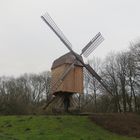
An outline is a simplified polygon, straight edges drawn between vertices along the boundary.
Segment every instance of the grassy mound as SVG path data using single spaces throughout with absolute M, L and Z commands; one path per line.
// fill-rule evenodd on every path
M 134 138 L 130 138 L 117 135 L 109 132 L 99 127 L 93 123 L 91 121 L 88 117 L 84 116 L 0 116 L 0 140 L 137 140 Z
M 113 114 L 94 114 L 91 118 L 90 116 L 91 120 L 92 120 L 97 124 L 101 126 L 106 129 L 107 129 L 112 132 L 114 132 L 118 134 L 129 136 L 139 137 L 140 139 L 140 115 L 132 114 L 127 114 L 129 113 L 125 114 L 115 113 Z

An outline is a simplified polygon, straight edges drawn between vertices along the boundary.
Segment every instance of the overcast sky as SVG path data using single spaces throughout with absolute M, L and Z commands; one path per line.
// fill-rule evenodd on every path
M 73 49 L 80 54 L 81 49 L 90 41 L 94 35 L 100 31 L 106 40 L 90 55 L 91 59 L 94 55 L 103 59 L 110 51 L 118 51 L 127 49 L 130 41 L 136 41 L 140 36 L 140 0 L 58 0 L 0 0 L 0 76 L 5 75 L 10 75 L 17 76 L 24 73 L 38 73 L 46 70 L 50 70 L 52 62 L 59 57 L 68 51 L 67 49 L 56 36 L 41 19 L 40 16 L 47 12 L 48 12 L 66 36 L 73 45 Z

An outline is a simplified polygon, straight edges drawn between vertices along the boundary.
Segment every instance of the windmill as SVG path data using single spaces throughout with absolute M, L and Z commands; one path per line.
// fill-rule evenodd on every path
M 85 57 L 87 57 L 92 53 L 94 49 L 102 43 L 104 39 L 100 32 L 94 37 L 93 37 L 87 45 L 82 49 L 81 54 L 77 54 L 72 48 L 72 45 L 65 36 L 53 20 L 49 15 L 47 12 L 45 15 L 41 16 L 41 17 L 43 20 L 51 29 L 57 36 L 67 48 L 70 52 L 62 56 L 56 60 L 54 62 L 52 66 L 52 76 L 51 89 L 51 93 L 56 96 L 50 100 L 45 106 L 44 108 L 48 107 L 50 103 L 54 102 L 57 98 L 61 99 L 60 103 L 61 102 L 63 102 L 65 111 L 68 111 L 68 109 L 70 105 L 70 99 L 73 94 L 79 92 L 77 93 L 82 93 L 83 85 L 83 67 L 89 72 L 91 76 L 95 77 L 98 81 L 106 90 L 108 92 L 111 94 L 110 90 L 108 89 L 106 84 L 103 80 L 94 70 L 89 64 L 85 64 L 85 63 L 82 58 L 82 54 Z M 75 86 L 78 82 L 79 86 Z M 77 80 L 78 78 L 79 80 L 79 81 Z M 75 72 L 78 71 L 77 73 Z M 73 82 L 76 81 L 75 83 Z

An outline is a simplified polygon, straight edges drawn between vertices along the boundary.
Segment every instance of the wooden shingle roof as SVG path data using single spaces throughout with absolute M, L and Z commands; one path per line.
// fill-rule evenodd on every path
M 60 57 L 53 62 L 51 69 L 53 69 L 61 65 L 66 64 L 72 64 L 75 59 L 75 56 L 70 52 Z M 79 66 L 83 66 L 82 65 L 78 60 L 77 62 L 76 60 L 75 65 Z M 81 56 L 77 54 L 76 55 L 80 58 L 83 62 L 83 60 L 82 56 Z

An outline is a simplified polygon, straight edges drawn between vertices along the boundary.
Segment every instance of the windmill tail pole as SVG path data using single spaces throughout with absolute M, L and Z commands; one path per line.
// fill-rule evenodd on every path
M 54 101 L 56 97 L 54 97 L 49 101 L 48 102 L 43 108 L 44 111 L 53 101 Z

